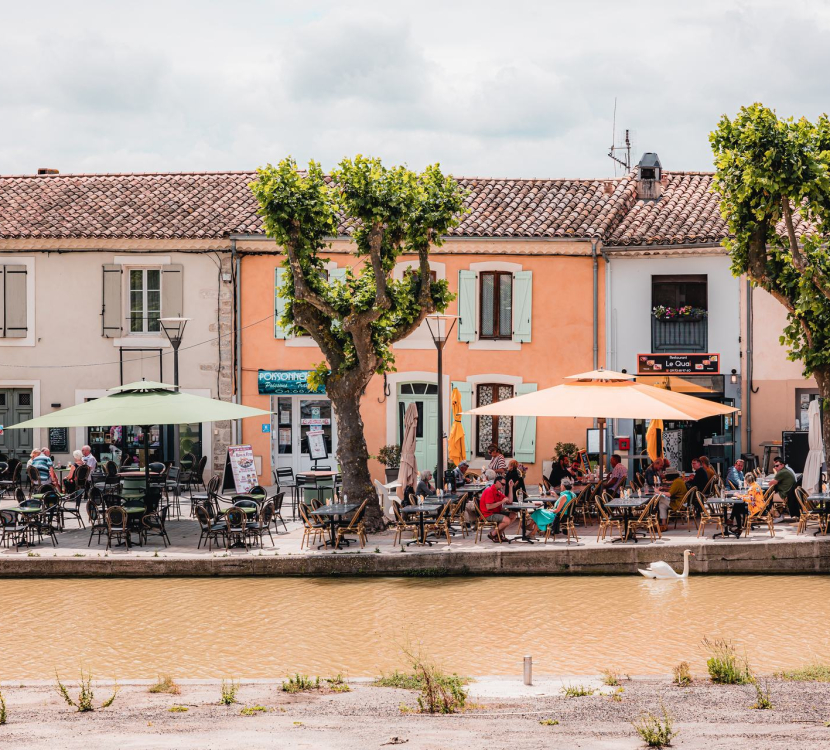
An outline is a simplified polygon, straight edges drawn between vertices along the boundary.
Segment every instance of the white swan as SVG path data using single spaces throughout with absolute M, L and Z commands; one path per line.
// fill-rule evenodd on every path
M 648 578 L 655 579 L 687 579 L 689 574 L 689 557 L 696 554 L 688 550 L 684 550 L 684 564 L 682 574 L 678 574 L 669 564 L 663 561 L 653 562 L 646 570 L 638 569 L 639 573 Z

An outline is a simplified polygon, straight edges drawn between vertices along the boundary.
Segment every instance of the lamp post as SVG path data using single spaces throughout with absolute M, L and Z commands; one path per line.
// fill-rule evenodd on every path
M 443 488 L 444 458 L 444 423 L 442 377 L 442 359 L 443 349 L 458 317 L 454 315 L 434 314 L 425 317 L 428 329 L 437 349 L 437 400 L 439 435 L 438 440 L 436 478 L 436 488 Z
M 174 384 L 176 391 L 179 391 L 179 362 L 178 358 L 179 348 L 182 341 L 185 328 L 189 318 L 173 317 L 167 318 L 160 318 L 159 322 L 173 349 L 174 359 Z M 174 423 L 174 462 L 176 466 L 180 466 L 180 444 L 179 425 Z

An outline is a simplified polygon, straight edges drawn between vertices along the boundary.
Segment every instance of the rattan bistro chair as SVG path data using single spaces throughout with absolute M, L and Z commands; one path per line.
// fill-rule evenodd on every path
M 106 551 L 111 548 L 113 539 L 124 542 L 129 550 L 131 546 L 130 532 L 128 526 L 129 519 L 127 514 L 123 507 L 115 505 L 108 508 L 106 513 L 107 539 Z
M 227 525 L 224 521 L 214 522 L 206 509 L 201 505 L 194 506 L 194 512 L 200 527 L 200 538 L 197 545 L 197 549 L 201 548 L 201 545 L 206 539 L 208 544 L 208 550 L 211 551 L 213 542 L 220 543 L 220 536 L 223 540 L 227 531 Z
M 392 499 L 392 508 L 394 516 L 394 527 L 395 533 L 393 539 L 393 546 L 397 546 L 398 544 L 403 542 L 403 533 L 412 531 L 413 539 L 418 539 L 419 527 L 417 524 L 407 522 L 401 512 L 401 507 L 398 499 Z
M 485 528 L 492 528 L 496 535 L 496 539 L 500 542 L 504 541 L 504 537 L 499 529 L 499 523 L 491 517 L 485 517 L 481 510 L 479 501 L 474 503 L 476 517 L 475 544 L 481 541 L 482 535 Z
M 442 507 L 437 516 L 426 523 L 424 527 L 424 539 L 420 540 L 424 542 L 428 533 L 433 533 L 437 535 L 442 534 L 446 537 L 448 545 L 451 544 L 451 540 L 447 517 L 447 513 L 450 508 L 450 503 L 446 503 Z
M 226 538 L 226 549 L 229 549 L 234 542 L 236 540 L 245 546 L 246 551 L 250 550 L 248 538 L 247 516 L 241 507 L 234 506 L 228 509 L 224 514 L 227 525 Z
M 300 517 L 303 524 L 303 534 L 301 547 L 311 546 L 312 543 L 325 540 L 325 525 L 320 522 L 310 520 L 305 506 L 302 502 L 298 508 Z
M 803 534 L 808 528 L 811 523 L 816 525 L 821 532 L 826 533 L 826 520 L 827 516 L 819 513 L 813 508 L 808 498 L 807 492 L 802 487 L 796 487 L 795 492 L 800 508 L 800 514 L 797 529 L 797 534 Z
M 667 520 L 667 524 L 674 520 L 676 529 L 678 521 L 685 520 L 687 524 L 687 531 L 691 531 L 692 518 L 697 516 L 694 505 L 694 499 L 697 489 L 694 486 L 687 491 L 682 500 L 680 507 L 676 510 L 669 509 Z
M 620 538 L 622 538 L 623 523 L 622 519 L 611 516 L 599 496 L 595 496 L 595 503 L 597 508 L 599 521 L 599 526 L 597 538 L 598 543 L 601 537 L 603 541 L 610 530 L 613 537 L 613 531 L 615 527 Z
M 356 534 L 362 549 L 366 545 L 367 539 L 365 524 L 363 519 L 368 501 L 367 498 L 361 504 L 357 510 L 352 516 L 347 525 L 343 526 L 338 526 L 336 533 L 335 550 L 348 534 Z
M 148 536 L 157 536 L 161 537 L 165 547 L 169 546 L 170 542 L 166 529 L 166 522 L 167 516 L 170 506 L 166 505 L 156 512 L 146 513 L 141 520 L 141 533 L 146 544 Z
M 273 548 L 274 544 L 274 540 L 272 535 L 270 529 L 274 514 L 274 506 L 271 501 L 267 501 L 262 506 L 257 514 L 256 520 L 247 522 L 247 530 L 250 537 L 258 539 L 261 548 L 263 545 L 263 539 L 266 534 L 269 536 Z

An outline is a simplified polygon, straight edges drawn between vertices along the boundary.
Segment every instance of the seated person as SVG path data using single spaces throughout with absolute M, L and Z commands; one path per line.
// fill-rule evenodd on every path
M 520 490 L 524 497 L 527 497 L 527 492 L 522 474 L 519 470 L 519 464 L 517 460 L 511 459 L 508 463 L 508 468 L 505 477 L 509 483 L 512 481 L 514 490 L 517 494 Z
M 77 487 L 75 476 L 78 467 L 84 465 L 82 458 L 82 454 L 80 450 L 75 450 L 73 453 L 73 461 L 68 474 L 63 483 L 64 492 L 70 493 L 75 491 Z
M 667 497 L 663 495 L 658 499 L 658 516 L 660 520 L 660 524 L 661 532 L 668 530 L 668 518 L 670 510 L 676 512 L 682 507 L 683 500 L 688 490 L 686 483 L 682 476 L 677 476 L 670 485 Z
M 506 530 L 516 517 L 514 513 L 509 513 L 504 510 L 503 506 L 512 502 L 513 494 L 513 483 L 509 482 L 507 496 L 503 493 L 506 483 L 504 476 L 496 476 L 494 483 L 482 492 L 479 502 L 480 511 L 484 517 L 494 521 L 498 524 L 498 538 L 491 532 L 488 536 L 490 540 L 497 543 L 501 541 Z
M 421 472 L 419 476 L 419 480 L 415 489 L 416 496 L 422 496 L 426 497 L 429 495 L 434 494 L 435 490 L 431 483 L 432 477 L 432 472 L 427 470 Z
M 560 455 L 557 462 L 553 464 L 548 480 L 552 488 L 558 492 L 562 481 L 565 477 L 573 481 L 576 475 L 570 465 L 570 460 L 568 456 L 564 455 Z
M 504 456 L 496 444 L 491 444 L 488 449 L 489 454 L 491 459 L 487 468 L 492 470 L 497 473 L 502 474 L 506 471 L 507 467 L 506 461 Z
M 797 481 L 795 475 L 792 470 L 788 468 L 780 458 L 774 459 L 774 466 L 775 474 L 773 480 L 770 481 L 769 486 L 775 488 L 776 493 L 780 499 L 786 502 L 788 514 L 792 517 L 800 517 L 800 507 L 795 492 Z
M 700 463 L 703 467 L 706 472 L 708 479 L 710 480 L 714 477 L 716 473 L 709 460 L 708 456 L 701 456 L 699 459 Z
M 465 484 L 467 480 L 466 476 L 469 466 L 466 461 L 462 461 L 453 471 L 456 487 L 461 486 Z
M 646 470 L 644 477 L 646 486 L 653 491 L 657 490 L 662 482 L 662 472 L 664 468 L 664 459 L 657 457 Z
M 612 496 L 617 496 L 619 490 L 623 484 L 627 477 L 627 469 L 622 462 L 621 457 L 617 454 L 613 454 L 610 459 L 612 470 L 604 484 L 605 489 L 607 489 Z
M 709 481 L 709 476 L 700 459 L 696 458 L 692 458 L 691 464 L 693 475 L 691 481 L 687 482 L 687 490 L 694 486 L 700 491 L 704 491 Z
M 50 456 L 40 451 L 31 461 L 31 465 L 37 469 L 42 484 L 52 483 L 53 467 L 53 463 Z
M 736 463 L 729 470 L 726 478 L 727 482 L 732 488 L 737 489 L 742 486 L 745 481 L 744 466 L 744 462 L 741 458 L 734 462 Z
M 569 501 L 575 497 L 572 488 L 572 483 L 570 479 L 564 478 L 561 484 L 561 494 L 556 499 L 552 508 L 541 508 L 533 512 L 531 516 L 533 523 L 540 533 L 545 533 L 548 527 L 553 523 L 552 534 L 558 533 L 561 517 L 561 513 Z
M 490 485 L 493 483 L 497 476 L 496 471 L 489 469 L 485 469 L 482 475 L 483 481 L 485 484 Z

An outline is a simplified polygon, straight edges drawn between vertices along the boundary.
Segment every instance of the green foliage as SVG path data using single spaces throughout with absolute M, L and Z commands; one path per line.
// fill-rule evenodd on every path
M 375 680 L 372 685 L 379 687 L 395 688 L 413 690 L 420 690 L 422 687 L 422 682 L 419 676 L 413 673 L 404 673 L 396 670 L 390 675 L 383 675 Z
M 241 709 L 240 714 L 244 716 L 253 716 L 268 711 L 268 708 L 258 705 L 247 707 Z
M 336 676 L 324 679 L 331 691 L 340 693 L 345 692 L 350 692 L 351 689 L 342 675 L 339 672 Z
M 797 669 L 780 672 L 776 676 L 788 681 L 803 681 L 830 682 L 830 666 L 817 662 Z
M 170 675 L 159 675 L 156 683 L 149 688 L 148 692 L 153 693 L 163 693 L 176 695 L 180 694 L 181 690 Z
M 291 157 L 258 170 L 258 179 L 251 185 L 266 232 L 288 253 L 284 266 L 289 272 L 279 294 L 287 301 L 280 324 L 291 333 L 308 333 L 320 345 L 328 363 L 319 364 L 308 380 L 312 388 L 326 383 L 329 378 L 371 365 L 371 370 L 382 374 L 395 367 L 391 344 L 409 334 L 427 313 L 444 310 L 453 298 L 445 280 L 432 281 L 426 265 L 430 247 L 441 245 L 445 234 L 459 222 L 464 196 L 457 183 L 434 164 L 419 174 L 402 167 L 385 168 L 379 159 L 360 156 L 343 160 L 328 178 L 315 161 L 302 173 Z M 329 239 L 337 235 L 340 221 L 348 226 L 358 262 L 347 269 L 344 280 L 327 280 L 324 255 Z M 393 280 L 390 274 L 402 253 L 418 255 L 418 271 L 407 271 L 401 280 Z
M 395 444 L 384 445 L 378 452 L 377 459 L 381 464 L 390 468 L 400 467 L 401 449 L 400 445 Z
M 685 687 L 691 684 L 693 680 L 688 663 L 684 661 L 673 668 L 673 683 L 679 686 Z
M 5 700 L 1 691 L 0 694 L 0 725 L 5 725 L 7 722 L 7 712 Z
M 671 740 L 679 733 L 673 730 L 673 719 L 661 703 L 662 718 L 649 712 L 644 714 L 632 723 L 635 729 L 647 746 L 659 748 L 671 745 Z
M 579 449 L 575 443 L 569 442 L 556 442 L 554 449 L 554 460 L 557 460 L 559 456 L 567 456 L 570 458 L 576 457 Z
M 315 690 L 320 688 L 320 680 L 319 676 L 312 680 L 308 676 L 297 673 L 294 676 L 290 676 L 288 681 L 282 682 L 282 691 L 290 693 L 295 693 Z
M 773 110 L 757 103 L 741 109 L 734 119 L 724 116 L 710 137 L 717 169 L 714 185 L 721 195 L 721 211 L 728 224 L 730 237 L 724 243 L 731 255 L 733 274 L 747 274 L 754 282 L 775 296 L 788 310 L 789 322 L 780 341 L 790 346 L 790 358 L 802 361 L 805 377 L 830 364 L 830 258 L 825 232 L 830 218 L 830 120 L 823 114 L 814 122 L 779 118 Z M 789 221 L 796 241 L 789 237 Z
M 94 692 L 92 686 L 92 676 L 90 672 L 85 673 L 81 670 L 79 686 L 79 693 L 77 699 L 73 699 L 67 688 L 62 682 L 56 670 L 56 684 L 58 692 L 68 705 L 75 708 L 79 712 L 90 712 L 95 710 L 94 703 Z M 104 709 L 112 705 L 115 699 L 119 689 L 116 683 L 112 694 L 108 699 L 101 704 L 100 708 Z
M 170 712 L 177 713 L 181 713 L 188 712 L 188 707 L 180 705 L 173 705 L 167 710 Z
M 555 719 L 545 719 L 540 721 L 540 725 L 547 726 L 554 726 L 559 725 L 559 721 Z
M 563 686 L 561 690 L 564 695 L 569 698 L 591 696 L 596 692 L 595 689 L 582 685 L 569 685 L 567 686 Z
M 762 686 L 757 678 L 753 676 L 750 681 L 756 692 L 756 703 L 751 706 L 752 709 L 767 710 L 773 709 L 773 705 L 770 697 L 768 684 L 766 681 L 763 686 Z
M 608 686 L 618 686 L 620 683 L 620 676 L 615 670 L 611 669 L 607 669 L 602 671 L 603 677 L 603 683 Z
M 227 682 L 223 679 L 222 681 L 221 688 L 220 703 L 227 706 L 231 705 L 237 702 L 236 698 L 239 688 L 238 682 L 231 680 Z
M 707 670 L 713 683 L 726 684 L 746 684 L 752 681 L 752 675 L 746 658 L 739 658 L 732 642 L 724 639 L 710 640 L 707 636 L 702 643 L 704 648 L 710 655 L 707 661 Z

